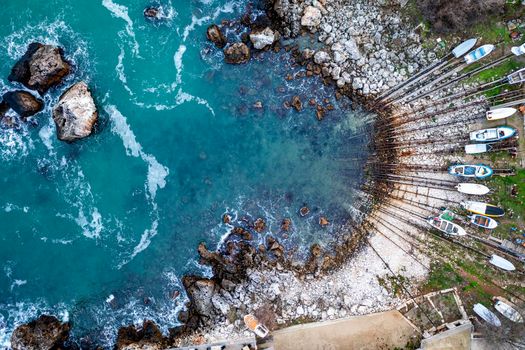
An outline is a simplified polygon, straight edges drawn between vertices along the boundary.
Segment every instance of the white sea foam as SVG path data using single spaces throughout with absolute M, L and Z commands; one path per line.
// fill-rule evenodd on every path
M 95 206 L 89 214 L 91 218 L 90 222 L 86 217 L 82 208 L 79 209 L 78 217 L 75 220 L 77 224 L 81 227 L 83 231 L 83 235 L 88 238 L 100 238 L 100 235 L 104 227 L 102 223 L 102 217 L 97 208 Z
M 53 149 L 54 129 L 51 123 L 48 123 L 39 130 L 39 136 L 43 143 L 50 152 L 51 155 L 53 151 Z
M 132 41 L 133 43 L 133 49 L 132 51 L 135 56 L 139 56 L 139 51 L 140 47 L 136 39 L 135 33 L 133 27 L 133 22 L 129 16 L 128 12 L 128 8 L 126 6 L 115 3 L 111 0 L 103 0 L 102 5 L 108 9 L 114 17 L 122 19 L 126 22 L 126 32 Z
M 214 117 L 215 113 L 213 109 L 209 104 L 208 101 L 200 97 L 196 96 L 194 96 L 186 92 L 185 92 L 181 89 L 179 89 L 177 94 L 176 97 L 176 105 L 180 105 L 186 102 L 194 101 L 201 105 L 205 105 Z
M 128 93 L 132 96 L 134 95 L 134 94 L 127 84 L 127 78 L 125 74 L 123 61 L 125 57 L 125 52 L 123 48 L 121 46 L 121 51 L 119 55 L 118 56 L 118 62 L 115 68 L 116 72 L 117 72 L 117 76 L 121 82 Z
M 127 156 L 140 157 L 148 166 L 148 171 L 145 186 L 148 192 L 148 197 L 153 208 L 153 219 L 151 227 L 144 231 L 139 242 L 135 247 L 129 258 L 120 263 L 119 267 L 121 267 L 147 248 L 151 242 L 152 238 L 157 235 L 158 223 L 157 205 L 155 201 L 157 190 L 165 187 L 166 183 L 166 178 L 169 174 L 169 169 L 165 166 L 159 163 L 153 155 L 148 154 L 143 151 L 142 146 L 138 142 L 126 119 L 114 105 L 108 105 L 103 108 L 109 115 L 112 122 L 112 131 L 120 137 L 126 150 Z
M 11 285 L 10 289 L 11 291 L 12 292 L 14 288 L 19 287 L 23 285 L 27 284 L 27 280 L 23 280 L 15 279 Z
M 20 129 L 10 129 L 0 130 L 0 156 L 2 160 L 7 161 L 18 160 L 26 157 L 33 148 L 34 150 L 34 144 L 28 131 L 24 124 Z
M 175 85 L 180 85 L 182 81 L 182 76 L 183 62 L 182 60 L 183 56 L 187 49 L 185 45 L 180 45 L 178 49 L 174 55 L 174 62 L 176 70 L 176 80 Z

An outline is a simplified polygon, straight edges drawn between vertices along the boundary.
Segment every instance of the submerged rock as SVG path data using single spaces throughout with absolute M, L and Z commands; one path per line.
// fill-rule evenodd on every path
M 212 42 L 219 48 L 223 48 L 227 45 L 227 40 L 221 30 L 216 24 L 211 24 L 207 29 L 207 36 L 208 40 Z
M 64 342 L 68 340 L 70 328 L 69 323 L 62 323 L 55 316 L 42 315 L 39 318 L 28 323 L 17 327 L 11 337 L 11 346 L 13 350 L 46 350 L 59 349 L 63 347 Z
M 57 129 L 57 135 L 59 139 L 63 141 L 72 142 L 90 135 L 94 124 L 98 118 L 98 113 L 91 94 L 85 82 L 78 82 L 72 86 L 65 92 L 63 93 L 53 111 L 53 116 Z
M 39 43 L 31 43 L 26 52 L 15 65 L 12 69 L 10 74 L 7 80 L 19 82 L 28 88 L 33 90 L 37 90 L 40 94 L 44 94 L 48 89 L 61 83 L 63 78 L 70 73 L 70 66 L 63 56 L 63 51 L 61 48 L 49 45 L 43 45 Z
M 116 350 L 159 350 L 167 348 L 168 339 L 164 337 L 156 324 L 153 321 L 145 320 L 141 328 L 137 330 L 134 326 L 121 327 L 118 332 L 117 341 L 115 347 Z
M 302 110 L 303 106 L 302 107 L 302 102 L 299 96 L 293 96 L 291 105 L 299 112 Z
M 161 17 L 161 13 L 159 8 L 152 6 L 145 8 L 143 13 L 146 18 L 152 20 L 159 20 Z
M 324 226 L 330 225 L 329 224 L 329 222 L 327 218 L 323 216 L 321 216 L 319 220 L 319 225 Z
M 224 49 L 225 61 L 230 64 L 243 64 L 249 61 L 250 57 L 250 49 L 246 44 L 242 43 L 234 43 Z
M 300 215 L 304 217 L 305 216 L 309 214 L 310 210 L 307 206 L 302 206 L 304 207 L 300 208 Z
M 275 34 L 273 30 L 268 27 L 267 27 L 261 31 L 255 31 L 250 34 L 250 40 L 253 44 L 254 47 L 259 50 L 264 48 L 273 44 L 275 40 Z
M 265 219 L 259 218 L 254 222 L 254 230 L 259 233 L 261 233 L 266 228 L 266 224 L 264 220 Z
M 43 100 L 37 98 L 30 93 L 26 91 L 20 90 L 15 91 L 9 91 L 3 95 L 3 103 L 8 107 L 15 111 L 21 118 L 26 118 L 35 114 L 42 110 L 44 106 Z

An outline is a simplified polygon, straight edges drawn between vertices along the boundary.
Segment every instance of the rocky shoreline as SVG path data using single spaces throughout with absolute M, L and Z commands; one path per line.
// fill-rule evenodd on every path
M 173 346 L 246 336 L 247 332 L 240 320 L 245 313 L 253 313 L 272 330 L 299 321 L 324 320 L 391 309 L 399 303 L 400 299 L 388 291 L 382 282 L 388 271 L 365 244 L 371 240 L 378 249 L 392 254 L 390 244 L 381 236 L 370 236 L 365 216 L 381 198 L 374 192 L 362 191 L 359 209 L 338 238 L 333 250 L 325 251 L 318 245 L 313 245 L 305 265 L 288 259 L 276 233 L 268 237 L 263 245 L 253 245 L 251 231 L 257 231 L 261 223 L 248 223 L 243 227 L 235 227 L 219 252 L 209 251 L 203 243 L 197 248 L 202 261 L 213 268 L 213 277 L 185 276 L 182 281 L 190 301 L 178 317 L 182 325 L 171 329 L 168 335 L 163 335 L 152 322 L 146 321 L 138 329 L 133 326 L 123 327 L 119 330 L 115 349 L 123 350 L 142 349 L 158 350 Z M 282 43 L 300 35 L 315 35 L 321 45 L 321 49 L 289 47 L 298 63 L 306 67 L 306 76 L 321 76 L 326 83 L 333 83 L 338 89 L 337 94 L 345 94 L 362 102 L 406 79 L 412 73 L 436 58 L 433 52 L 428 53 L 423 49 L 418 35 L 405 26 L 398 10 L 404 1 L 378 1 L 376 5 L 365 1 L 300 1 L 276 0 L 267 9 L 266 17 L 253 19 L 248 12 L 239 22 L 251 29 L 250 34 L 244 36 L 242 42 L 229 43 L 218 25 L 210 25 L 206 36 L 224 51 L 226 63 L 243 64 L 251 58 L 253 50 L 279 50 Z M 68 343 L 69 325 L 43 315 L 38 320 L 17 328 L 12 339 L 13 349 L 77 349 L 78 345 Z M 97 118 L 96 108 L 92 99 L 82 104 L 83 117 L 73 120 L 82 120 L 82 127 L 70 127 L 68 116 L 76 111 L 65 100 L 77 90 L 89 94 L 86 84 L 78 83 L 64 92 L 52 114 L 58 127 L 70 131 L 68 136 L 59 131 L 58 135 L 61 140 L 72 141 L 89 135 Z M 398 260 L 391 265 L 400 272 L 412 263 L 397 255 Z M 417 281 L 425 276 L 425 271 L 416 269 L 405 273 Z M 27 87 L 44 94 L 49 87 L 26 83 Z M 322 119 L 326 111 L 318 109 L 318 120 Z M 299 110 L 301 100 L 290 103 Z M 58 68 L 58 77 L 69 72 Z M 27 332 L 28 327 L 43 330 Z M 30 58 L 34 50 L 30 47 L 27 54 Z M 46 341 L 50 346 L 38 347 Z

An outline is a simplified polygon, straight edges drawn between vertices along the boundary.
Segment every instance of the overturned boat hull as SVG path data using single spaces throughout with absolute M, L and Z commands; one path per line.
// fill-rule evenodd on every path
M 514 308 L 510 305 L 500 300 L 499 300 L 495 303 L 494 307 L 495 309 L 508 319 L 516 323 L 523 323 L 524 319 L 522 315 Z
M 489 188 L 485 186 L 480 184 L 465 183 L 461 183 L 456 186 L 457 190 L 462 193 L 473 195 L 484 195 L 490 192 Z
M 500 327 L 501 326 L 501 322 L 497 316 L 491 311 L 483 305 L 479 303 L 478 303 L 474 305 L 473 310 L 478 316 L 488 323 L 496 327 Z
M 504 119 L 509 117 L 516 113 L 517 110 L 514 108 L 496 108 L 498 109 L 493 109 L 486 112 L 486 116 L 487 120 L 491 121 L 496 120 Z
M 509 261 L 497 255 L 493 254 L 488 262 L 495 266 L 503 270 L 508 271 L 512 271 L 516 270 L 515 266 Z

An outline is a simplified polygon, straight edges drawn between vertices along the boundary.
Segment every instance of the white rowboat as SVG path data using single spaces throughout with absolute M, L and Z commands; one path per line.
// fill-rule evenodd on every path
M 484 129 L 478 130 L 470 132 L 470 140 L 472 141 L 485 142 L 489 142 L 503 140 L 511 137 L 517 132 L 514 128 L 506 126 L 501 126 L 496 128 Z
M 478 39 L 476 38 L 472 38 L 463 42 L 457 46 L 452 50 L 452 54 L 457 58 L 458 58 L 464 55 L 476 45 Z
M 490 324 L 494 326 L 499 327 L 501 326 L 501 322 L 497 316 L 491 311 L 483 305 L 479 303 L 478 303 L 474 305 L 473 310 L 475 313 L 485 321 Z
M 506 271 L 513 271 L 516 269 L 514 265 L 509 261 L 497 255 L 493 254 L 489 262 L 493 265 Z
M 468 154 L 476 154 L 485 153 L 491 150 L 493 148 L 488 144 L 467 144 L 469 145 L 465 145 L 465 153 Z
M 524 321 L 523 316 L 514 308 L 508 304 L 500 300 L 498 300 L 495 304 L 494 306 L 497 311 L 510 320 L 517 323 L 523 323 Z
M 482 215 L 476 214 L 470 217 L 470 222 L 474 225 L 487 229 L 495 229 L 498 225 L 497 221 L 491 218 Z
M 465 55 L 464 59 L 467 64 L 471 64 L 485 57 L 491 53 L 494 50 L 495 46 L 490 44 L 486 45 L 484 45 L 470 52 L 466 55 Z
M 509 117 L 516 113 L 517 109 L 508 107 L 506 108 L 499 108 L 490 110 L 486 112 L 486 118 L 491 121 L 494 120 L 504 119 Z
M 457 190 L 462 193 L 474 195 L 484 195 L 490 192 L 489 188 L 483 185 L 470 183 L 461 183 L 456 186 Z

